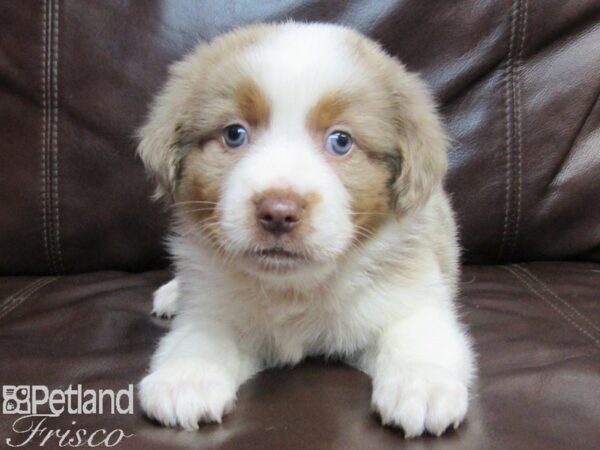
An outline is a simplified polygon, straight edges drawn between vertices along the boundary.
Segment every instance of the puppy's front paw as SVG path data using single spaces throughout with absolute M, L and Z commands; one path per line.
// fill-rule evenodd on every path
M 384 424 L 403 428 L 406 438 L 416 437 L 427 431 L 435 435 L 439 436 L 452 424 L 456 429 L 465 417 L 468 404 L 468 393 L 466 385 L 459 379 L 443 368 L 432 365 L 403 369 L 392 376 L 382 377 L 374 381 L 372 405 L 379 413 Z
M 223 415 L 231 410 L 235 402 L 236 390 L 234 381 L 220 370 L 200 365 L 180 364 L 174 365 L 156 370 L 143 378 L 139 385 L 139 395 L 141 406 L 147 415 L 165 425 L 173 427 L 179 426 L 186 429 L 198 429 L 198 423 L 221 422 Z
M 152 314 L 164 318 L 171 318 L 177 313 L 177 300 L 179 293 L 179 286 L 176 278 L 162 286 L 154 292 L 153 299 L 153 305 Z

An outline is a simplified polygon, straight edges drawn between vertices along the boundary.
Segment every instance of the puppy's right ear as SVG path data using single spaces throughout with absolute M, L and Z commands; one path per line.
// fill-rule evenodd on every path
M 183 60 L 169 67 L 169 78 L 161 92 L 155 97 L 145 124 L 138 130 L 137 134 L 139 141 L 137 152 L 141 158 L 149 175 L 153 178 L 156 183 L 155 199 L 163 199 L 169 202 L 173 200 L 178 162 L 180 158 L 179 139 L 178 135 L 180 130 L 181 117 L 192 94 L 194 79 L 193 63 L 199 58 L 204 45 L 200 45 L 197 50 Z

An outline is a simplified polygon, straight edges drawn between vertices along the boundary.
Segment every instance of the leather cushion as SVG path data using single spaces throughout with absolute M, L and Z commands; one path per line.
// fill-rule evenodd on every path
M 342 364 L 312 360 L 294 368 L 265 371 L 241 388 L 236 409 L 219 425 L 206 425 L 198 432 L 180 432 L 163 428 L 144 418 L 136 402 L 134 415 L 63 416 L 46 421 L 49 428 L 121 429 L 134 435 L 117 446 L 121 449 L 183 448 L 239 449 L 262 448 L 337 448 L 341 449 L 388 448 L 500 449 L 515 448 L 599 448 L 600 438 L 597 427 L 600 422 L 600 311 L 596 305 L 600 273 L 597 264 L 575 263 L 536 263 L 527 265 L 466 267 L 461 285 L 461 311 L 473 335 L 479 356 L 480 376 L 466 424 L 441 439 L 426 437 L 405 443 L 401 433 L 380 426 L 375 416 L 369 412 L 370 384 L 367 376 Z M 98 273 L 56 278 L 40 278 L 47 283 L 27 295 L 8 311 L 4 309 L 11 296 L 39 279 L 1 278 L 0 329 L 0 384 L 42 384 L 53 387 L 83 384 L 84 388 L 121 389 L 140 381 L 158 339 L 168 329 L 168 321 L 150 317 L 151 292 L 169 277 L 164 271 L 134 275 L 117 272 Z M 0 414 L 0 438 L 15 436 L 10 430 L 14 416 Z

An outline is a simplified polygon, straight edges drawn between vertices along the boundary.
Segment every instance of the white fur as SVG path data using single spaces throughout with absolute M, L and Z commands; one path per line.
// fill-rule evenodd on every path
M 229 177 L 223 191 L 223 229 L 234 251 L 252 248 L 249 221 L 253 217 L 246 209 L 252 196 L 268 189 L 290 189 L 301 195 L 318 192 L 323 200 L 316 206 L 311 224 L 313 229 L 305 244 L 318 262 L 329 260 L 346 250 L 352 238 L 352 225 L 348 214 L 350 197 L 323 156 L 323 149 L 317 146 L 305 127 L 307 111 L 317 102 L 320 96 L 339 86 L 349 86 L 353 79 L 359 79 L 359 70 L 348 62 L 347 49 L 342 45 L 339 27 L 312 25 L 308 35 L 306 25 L 289 24 L 266 43 L 253 49 L 246 55 L 248 70 L 258 82 L 268 99 L 272 110 L 272 116 L 269 132 L 257 138 L 252 144 L 246 156 L 235 168 Z M 304 286 L 307 280 L 305 275 L 301 281 Z M 320 52 L 313 52 L 316 45 Z
M 411 249 L 406 244 L 419 227 L 419 223 L 403 224 L 394 221 L 387 225 L 364 251 L 352 253 L 346 266 L 332 276 L 322 288 L 309 291 L 295 299 L 281 298 L 261 280 L 240 279 L 217 260 L 208 248 L 176 240 L 171 250 L 179 256 L 178 275 L 181 299 L 180 313 L 173 323 L 173 331 L 165 337 L 153 359 L 152 372 L 140 386 L 142 405 L 148 413 L 166 425 L 178 424 L 186 428 L 195 427 L 188 414 L 178 413 L 176 395 L 165 396 L 162 391 L 182 391 L 181 400 L 197 405 L 193 417 L 203 421 L 219 421 L 234 400 L 237 387 L 259 370 L 268 366 L 297 363 L 308 355 L 339 355 L 373 377 L 374 390 L 372 402 L 385 424 L 401 426 L 408 437 L 417 436 L 427 430 L 438 435 L 451 425 L 457 426 L 464 418 L 468 401 L 468 387 L 474 375 L 474 363 L 467 335 L 458 321 L 452 304 L 451 289 L 444 281 L 433 255 L 423 249 Z M 202 379 L 213 377 L 214 367 L 219 367 L 222 379 L 212 387 L 220 392 L 221 408 L 212 407 L 210 415 L 203 403 Z M 385 274 L 385 261 L 409 261 L 414 270 L 407 274 Z
M 269 189 L 289 189 L 301 195 L 318 192 L 322 200 L 314 207 L 311 233 L 304 243 L 317 262 L 327 261 L 343 252 L 348 246 L 352 238 L 352 226 L 349 216 L 349 199 L 348 194 L 334 173 L 313 145 L 306 137 L 306 132 L 295 134 L 274 132 L 260 140 L 254 146 L 255 150 L 250 152 L 233 170 L 226 183 L 223 198 L 223 229 L 234 251 L 248 249 L 252 249 L 251 228 L 250 220 L 255 217 L 246 210 L 253 195 Z
M 156 290 L 153 296 L 153 306 L 152 313 L 158 317 L 169 318 L 173 317 L 177 311 L 177 300 L 179 293 L 179 284 L 176 278 L 161 286 L 158 290 Z
M 385 424 L 402 427 L 409 438 L 427 431 L 439 435 L 450 425 L 458 426 L 466 414 L 469 388 L 475 371 L 469 339 L 457 317 L 453 301 L 455 274 L 444 271 L 432 242 L 439 238 L 440 226 L 435 212 L 447 201 L 440 188 L 423 208 L 413 213 L 388 219 L 360 249 L 351 248 L 350 196 L 304 127 L 306 113 L 323 93 L 336 86 L 350 86 L 361 73 L 349 60 L 339 27 L 289 24 L 244 56 L 272 103 L 273 116 L 269 131 L 254 142 L 223 184 L 220 206 L 223 216 L 221 225 L 233 256 L 253 247 L 248 208 L 252 195 L 271 188 L 291 189 L 301 194 L 315 191 L 323 198 L 313 215 L 313 229 L 304 243 L 314 258 L 311 264 L 283 275 L 256 271 L 241 257 L 225 262 L 203 238 L 189 231 L 191 225 L 181 216 L 170 248 L 176 262 L 176 278 L 155 293 L 154 312 L 170 316 L 177 311 L 171 330 L 162 340 L 152 360 L 150 372 L 139 385 L 141 405 L 147 414 L 165 425 L 196 429 L 199 422 L 218 422 L 233 406 L 239 386 L 265 367 L 297 363 L 309 354 L 340 357 L 370 375 L 373 381 L 372 403 Z M 450 242 L 455 238 L 451 215 L 445 231 Z M 452 265 L 456 265 L 456 254 L 451 254 Z
M 317 102 L 322 94 L 341 88 L 351 89 L 362 80 L 362 69 L 353 62 L 350 49 L 343 43 L 347 36 L 345 29 L 337 26 L 318 24 L 301 24 L 289 23 L 264 44 L 252 49 L 245 57 L 250 71 L 267 95 L 273 110 L 272 129 L 283 130 L 287 133 L 307 133 L 304 128 L 306 112 Z

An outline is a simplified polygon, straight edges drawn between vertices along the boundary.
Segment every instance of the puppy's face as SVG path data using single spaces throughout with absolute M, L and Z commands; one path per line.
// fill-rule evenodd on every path
M 141 131 L 140 153 L 148 169 L 157 177 L 159 193 L 173 201 L 190 234 L 207 243 L 241 269 L 263 277 L 289 277 L 331 269 L 352 248 L 371 238 L 383 222 L 412 213 L 440 186 L 445 169 L 444 137 L 430 98 L 422 83 L 371 41 L 340 26 L 291 24 L 258 26 L 235 31 L 204 45 L 172 68 L 170 80 L 155 104 L 149 120 Z

